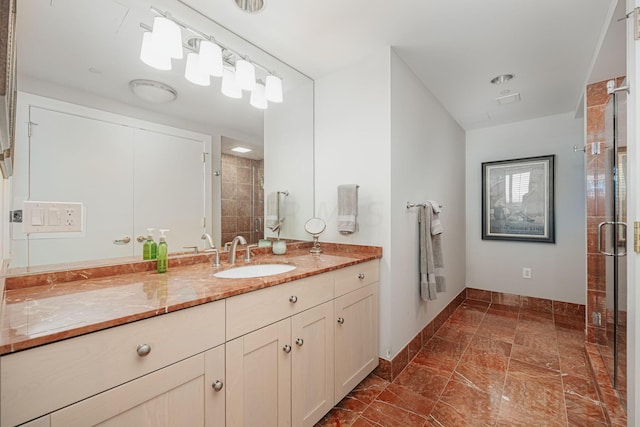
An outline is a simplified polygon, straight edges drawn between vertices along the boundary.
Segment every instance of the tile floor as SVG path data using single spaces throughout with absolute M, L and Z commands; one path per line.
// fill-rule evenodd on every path
M 536 426 L 608 426 L 587 362 L 583 331 L 556 325 L 552 314 L 466 299 L 392 383 L 371 374 L 315 426 L 366 427 L 377 426 L 393 427 Z

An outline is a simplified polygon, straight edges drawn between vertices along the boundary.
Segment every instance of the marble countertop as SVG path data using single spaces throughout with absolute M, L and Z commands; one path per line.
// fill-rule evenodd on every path
M 226 263 L 219 267 L 212 267 L 209 261 L 173 267 L 171 261 L 169 271 L 164 274 L 158 274 L 154 271 L 137 271 L 140 267 L 111 267 L 114 275 L 109 275 L 102 270 L 102 274 L 92 274 L 91 269 L 84 269 L 69 281 L 53 280 L 50 275 L 35 281 L 32 276 L 20 276 L 7 278 L 0 316 L 0 355 L 6 354 L 150 317 L 319 274 L 382 257 L 381 248 L 349 245 L 330 245 L 321 255 L 310 255 L 308 249 L 289 250 L 286 255 L 259 254 L 251 263 L 284 263 L 296 265 L 296 269 L 289 272 L 266 277 L 239 279 L 226 279 L 214 277 L 213 273 L 233 267 Z M 235 266 L 248 265 L 239 259 Z M 136 271 L 122 275 L 122 271 Z

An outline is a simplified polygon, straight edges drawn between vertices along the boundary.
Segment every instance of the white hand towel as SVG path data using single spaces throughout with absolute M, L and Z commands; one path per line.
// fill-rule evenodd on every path
M 433 236 L 435 236 L 443 233 L 444 230 L 438 215 L 441 211 L 440 204 L 435 201 L 426 201 L 426 208 L 432 210 L 430 231 Z
M 446 284 L 444 274 L 444 268 L 442 254 L 441 234 L 434 235 L 432 231 L 432 225 L 434 214 L 428 202 L 426 207 L 420 207 L 419 218 L 419 262 L 420 292 L 422 300 L 434 300 L 437 298 L 436 293 L 446 291 Z
M 338 214 L 337 219 L 339 232 L 344 235 L 349 235 L 357 231 L 357 215 L 358 195 L 357 193 L 358 185 L 354 184 L 347 185 L 338 185 Z

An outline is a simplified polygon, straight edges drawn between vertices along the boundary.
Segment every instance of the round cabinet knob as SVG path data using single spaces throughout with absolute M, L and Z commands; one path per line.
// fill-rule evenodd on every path
M 365 274 L 363 273 L 359 273 L 358 276 L 359 279 L 362 280 L 365 278 Z
M 218 380 L 216 380 L 212 385 L 213 390 L 217 392 L 221 391 L 222 390 L 224 385 L 222 381 Z
M 290 353 L 292 348 L 291 347 L 290 345 L 286 345 L 283 347 L 283 351 L 286 353 Z
M 296 344 L 300 347 L 304 344 L 304 340 L 301 338 L 299 338 L 295 340 Z
M 294 295 L 290 297 L 289 300 L 292 303 L 296 303 L 298 299 L 297 296 Z
M 337 320 L 338 323 L 340 324 L 344 324 L 344 318 L 340 317 Z
M 142 344 L 138 346 L 136 351 L 139 357 L 144 357 L 148 355 L 151 351 L 151 346 L 147 344 Z

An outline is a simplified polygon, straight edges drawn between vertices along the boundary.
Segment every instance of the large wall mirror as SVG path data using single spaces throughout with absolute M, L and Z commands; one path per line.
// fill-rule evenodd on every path
M 208 247 L 210 242 L 201 238 L 208 233 L 217 247 L 239 234 L 254 242 L 261 238 L 307 239 L 303 223 L 313 215 L 313 81 L 225 28 L 196 0 L 116 0 L 29 0 L 17 4 L 17 82 L 18 88 L 15 162 L 10 195 L 13 210 L 23 209 L 23 222 L 10 224 L 11 251 L 10 268 L 50 265 L 54 268 L 76 262 L 101 261 L 124 257 L 141 258 L 143 244 L 137 239 L 147 234 L 146 228 L 162 229 L 171 229 L 167 236 L 171 252 L 184 252 L 189 246 Z M 209 86 L 196 85 L 184 78 L 188 52 L 196 52 L 203 36 L 212 36 L 223 48 L 224 65 L 230 69 L 239 55 L 256 64 L 256 80 L 263 83 L 270 72 L 282 79 L 283 102 L 269 102 L 266 110 L 250 105 L 251 92 L 243 91 L 240 100 L 221 94 L 222 78 L 211 76 Z M 154 17 L 167 14 L 181 25 L 184 59 L 171 59 L 171 70 L 158 70 L 140 61 L 143 34 L 154 26 Z M 82 230 L 39 232 L 41 225 L 65 223 L 66 203 L 82 203 Z M 268 202 L 275 194 L 279 202 L 277 231 L 270 230 Z M 30 206 L 28 213 L 24 201 L 60 203 Z M 230 150 L 240 146 L 253 150 L 242 155 Z M 25 234 L 25 222 L 33 231 Z

